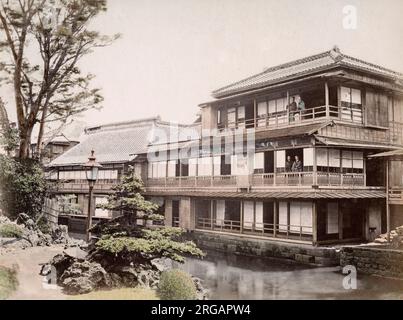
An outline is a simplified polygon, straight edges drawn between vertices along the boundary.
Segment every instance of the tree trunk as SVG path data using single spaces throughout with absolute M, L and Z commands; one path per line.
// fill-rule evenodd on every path
M 43 159 L 42 158 L 43 149 L 44 149 L 42 145 L 43 145 L 43 140 L 45 125 L 45 121 L 47 112 L 47 108 L 45 108 L 42 113 L 41 122 L 40 120 L 40 125 L 37 142 L 36 149 L 36 154 L 39 160 Z
M 19 154 L 19 158 L 21 159 L 25 159 L 29 158 L 30 152 L 30 144 L 31 146 L 30 140 L 31 142 L 32 129 L 27 131 L 23 130 L 23 132 L 22 133 L 20 128 L 20 137 Z

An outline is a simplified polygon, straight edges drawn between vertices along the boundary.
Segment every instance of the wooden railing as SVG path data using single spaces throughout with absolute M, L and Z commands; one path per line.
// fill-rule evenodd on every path
M 273 128 L 286 126 L 326 119 L 337 119 L 354 123 L 363 123 L 363 117 L 362 110 L 358 108 L 348 108 L 328 105 L 330 106 L 323 105 L 311 108 L 306 108 L 305 110 L 287 111 L 286 110 L 265 115 L 257 115 L 256 119 L 243 119 L 233 122 L 229 122 L 217 125 L 218 130 L 223 131 L 227 129 L 231 130 L 232 129 L 257 128 Z
M 229 175 L 219 176 L 199 176 L 187 177 L 149 178 L 146 182 L 147 187 L 182 188 L 199 188 L 222 187 L 237 187 L 242 179 L 243 188 L 245 179 L 249 181 L 249 185 L 253 187 L 266 186 L 310 186 L 314 185 L 335 186 L 365 186 L 365 174 L 353 173 L 337 173 L 315 172 L 284 172 L 280 173 L 275 173 L 255 174 L 248 176 L 233 176 Z
M 67 180 L 62 182 L 56 183 L 51 187 L 53 192 L 54 191 L 67 191 L 88 192 L 89 190 L 89 185 L 87 181 L 85 180 Z M 120 182 L 120 180 L 108 179 L 106 180 L 99 180 L 95 183 L 94 187 L 94 191 L 110 191 L 112 187 Z
M 399 202 L 403 202 L 403 187 L 393 187 L 389 189 L 389 201 L 393 202 L 394 201 Z
M 244 221 L 242 225 L 241 221 L 234 220 L 205 218 L 197 217 L 196 224 L 196 228 L 221 232 L 225 232 L 243 234 L 259 235 L 266 237 L 283 238 L 290 239 L 309 240 L 312 238 L 313 226 L 294 225 L 266 223 L 259 223 Z

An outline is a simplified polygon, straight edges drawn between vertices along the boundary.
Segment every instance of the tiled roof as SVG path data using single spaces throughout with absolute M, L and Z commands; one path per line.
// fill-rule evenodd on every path
M 215 198 L 258 199 L 364 199 L 385 198 L 386 196 L 385 191 L 371 190 L 341 190 L 337 189 L 335 190 L 301 191 L 287 191 L 285 190 L 261 192 L 235 192 L 213 191 L 198 191 L 197 193 L 189 191 L 147 191 L 146 195 L 170 195 L 193 196 L 208 198 Z
M 331 50 L 322 53 L 269 68 L 260 73 L 234 83 L 218 89 L 212 92 L 213 97 L 217 98 L 221 98 L 249 90 L 261 88 L 266 86 L 284 81 L 288 79 L 295 78 L 340 66 L 358 69 L 398 80 L 403 83 L 403 74 L 393 71 L 371 63 L 366 62 L 344 54 L 336 47 Z
M 79 165 L 84 163 L 88 160 L 91 150 L 94 150 L 96 158 L 99 163 L 122 163 L 127 162 L 133 159 L 133 155 L 146 153 L 150 143 L 157 141 L 161 143 L 166 140 L 175 140 L 182 136 L 187 136 L 180 131 L 190 128 L 194 128 L 198 130 L 199 125 L 184 125 L 174 124 L 163 121 L 158 117 L 144 119 L 99 125 L 86 128 L 80 143 L 75 146 L 51 162 L 48 166 L 51 167 L 58 166 Z

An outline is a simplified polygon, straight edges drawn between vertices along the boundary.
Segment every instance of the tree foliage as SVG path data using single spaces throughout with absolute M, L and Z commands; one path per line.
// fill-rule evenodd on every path
M 35 161 L 30 159 L 23 160 L 19 159 L 14 159 L 4 155 L 0 155 L 0 183 L 1 205 L 3 212 L 12 217 L 16 218 L 19 213 L 25 213 L 34 218 L 40 217 L 44 200 L 48 187 L 48 185 L 44 177 L 41 166 Z
M 146 263 L 156 258 L 166 257 L 179 262 L 183 262 L 186 255 L 203 256 L 203 252 L 191 241 L 186 241 L 182 237 L 184 231 L 180 228 L 167 227 L 163 226 L 150 226 L 146 221 L 161 221 L 164 217 L 156 213 L 158 206 L 150 201 L 145 200 L 141 193 L 144 191 L 141 179 L 135 175 L 131 167 L 129 171 L 123 178 L 121 183 L 113 188 L 113 192 L 108 199 L 108 203 L 100 206 L 102 208 L 121 212 L 124 214 L 110 221 L 97 224 L 91 231 L 101 236 L 95 245 L 95 251 L 92 255 L 95 257 L 101 253 L 101 256 L 107 256 L 115 261 L 120 260 L 129 263 Z M 144 220 L 144 223 L 138 225 L 138 219 Z
M 34 127 L 39 124 L 39 131 L 37 144 L 37 151 L 39 155 L 43 147 L 43 138 L 46 128 L 46 124 L 53 122 L 65 123 L 68 118 L 91 108 L 99 107 L 103 99 L 98 88 L 91 88 L 90 83 L 94 76 L 90 74 L 83 74 L 78 65 L 80 60 L 95 48 L 105 46 L 111 43 L 118 36 L 108 37 L 90 29 L 89 25 L 92 20 L 102 12 L 106 10 L 106 0 L 20 0 L 16 1 L 0 0 L 0 27 L 3 36 L 0 43 L 0 50 L 10 52 L 11 61 L 3 61 L 0 67 L 5 75 L 5 80 L 13 85 L 20 140 L 19 151 L 19 158 L 27 158 L 29 154 L 29 148 Z

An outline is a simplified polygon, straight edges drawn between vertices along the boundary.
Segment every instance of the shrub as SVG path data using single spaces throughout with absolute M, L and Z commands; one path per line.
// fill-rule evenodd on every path
M 194 300 L 196 297 L 196 288 L 191 276 L 187 273 L 178 269 L 173 269 L 162 273 L 159 284 L 158 291 L 160 298 L 164 300 Z
M 18 283 L 15 270 L 11 270 L 0 266 L 0 300 L 3 300 L 9 297 L 10 294 L 17 289 Z
M 8 224 L 4 224 L 0 225 L 0 236 L 4 237 L 15 238 L 21 238 L 22 236 L 23 231 L 18 225 L 11 223 L 6 223 Z

